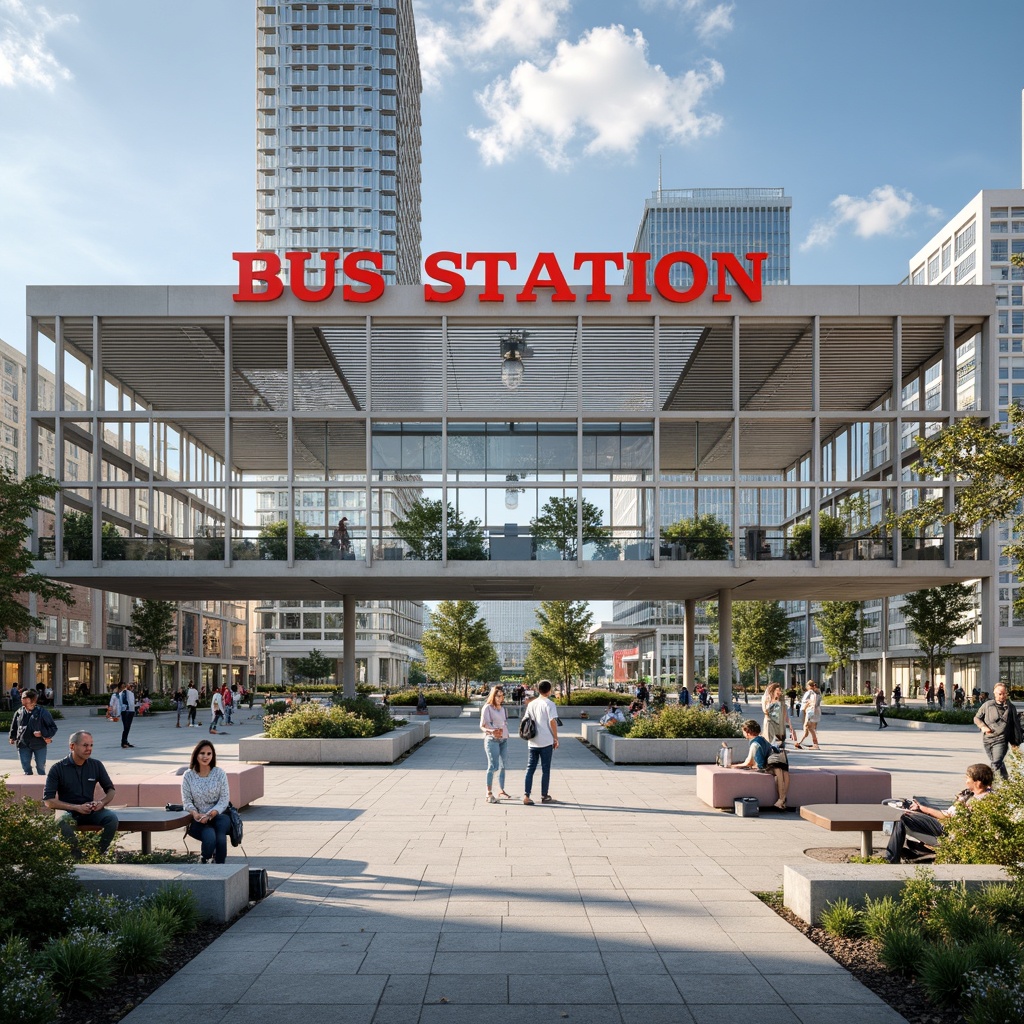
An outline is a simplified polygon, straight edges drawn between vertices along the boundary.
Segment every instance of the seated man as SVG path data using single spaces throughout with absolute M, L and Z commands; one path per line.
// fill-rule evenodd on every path
M 609 702 L 605 713 L 600 720 L 600 724 L 607 727 L 615 724 L 626 723 L 627 719 L 621 707 Z
M 774 805 L 778 810 L 786 810 L 786 799 L 789 783 L 789 774 L 788 769 L 779 765 L 768 765 L 769 756 L 780 753 L 761 735 L 761 725 L 754 720 L 746 720 L 742 726 L 743 736 L 750 741 L 747 759 L 743 762 L 732 766 L 733 768 L 759 771 L 774 774 L 778 798 Z
M 969 766 L 966 770 L 967 789 L 958 794 L 955 802 L 944 811 L 924 806 L 916 800 L 911 800 L 909 808 L 894 825 L 884 858 L 890 863 L 901 863 L 908 830 L 939 838 L 944 834 L 943 822 L 957 813 L 959 809 L 973 800 L 983 799 L 992 792 L 994 773 L 989 765 L 978 763 Z
M 102 762 L 92 758 L 93 736 L 85 731 L 76 731 L 69 737 L 70 755 L 53 765 L 48 772 L 42 801 L 50 809 L 58 812 L 58 823 L 62 833 L 79 857 L 81 853 L 77 840 L 76 827 L 80 825 L 99 826 L 102 830 L 99 851 L 105 854 L 118 829 L 118 816 L 106 807 L 114 799 L 115 789 Z M 103 801 L 95 800 L 95 788 L 98 781 L 104 792 Z

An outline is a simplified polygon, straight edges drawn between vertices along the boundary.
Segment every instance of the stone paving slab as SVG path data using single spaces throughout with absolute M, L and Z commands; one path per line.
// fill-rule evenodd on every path
M 775 1024 L 896 1024 L 903 1019 L 752 895 L 754 890 L 779 888 L 785 862 L 803 862 L 806 847 L 850 846 L 849 837 L 827 833 L 792 815 L 771 813 L 747 820 L 707 808 L 696 799 L 693 767 L 611 766 L 569 735 L 555 755 L 551 789 L 561 803 L 528 807 L 520 802 L 526 745 L 512 742 L 506 789 L 518 798 L 492 806 L 483 801 L 483 752 L 475 719 L 435 721 L 432 739 L 395 767 L 278 766 L 267 768 L 266 796 L 243 813 L 251 863 L 268 868 L 274 892 L 128 1016 L 125 1024 L 178 1024 L 182 1005 L 202 1005 L 207 1024 L 356 1024 L 564 1024 L 749 1024 L 752 1015 Z M 959 787 L 965 765 L 984 759 L 976 736 L 902 732 L 898 740 L 845 722 L 839 714 L 824 722 L 821 751 L 792 754 L 797 764 L 871 765 L 893 772 L 894 793 L 921 794 L 941 806 Z M 106 750 L 101 728 L 96 754 L 111 767 L 171 767 L 186 758 L 198 735 L 153 721 L 133 730 L 136 751 Z M 219 760 L 237 758 L 237 735 L 260 725 L 245 721 L 217 745 Z M 224 972 L 225 953 L 237 969 Z

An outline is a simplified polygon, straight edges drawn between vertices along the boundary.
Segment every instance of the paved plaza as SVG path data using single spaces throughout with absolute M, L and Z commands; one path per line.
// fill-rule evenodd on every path
M 515 799 L 496 806 L 485 803 L 483 746 L 475 718 L 432 720 L 432 738 L 397 766 L 267 766 L 267 795 L 244 812 L 249 863 L 269 869 L 273 892 L 125 1019 L 126 1024 L 177 1024 L 184 1006 L 201 1007 L 204 1024 L 318 1024 L 543 1024 L 568 1020 L 596 1024 L 790 1024 L 897 1024 L 902 1018 L 756 898 L 752 891 L 779 888 L 784 862 L 800 862 L 807 847 L 854 846 L 855 837 L 825 833 L 790 812 L 743 819 L 707 808 L 695 798 L 694 767 L 629 767 L 607 764 L 577 739 L 579 725 L 567 720 L 564 741 L 555 755 L 551 790 L 560 803 L 528 807 L 521 804 L 525 742 L 512 738 L 507 789 Z M 940 805 L 959 789 L 965 765 L 983 759 L 976 730 L 934 732 L 855 725 L 845 709 L 823 721 L 821 752 L 792 752 L 793 764 L 871 765 L 892 771 L 894 794 L 916 794 Z M 133 725 L 134 750 L 119 749 L 119 727 L 93 720 L 97 755 L 111 768 L 155 772 L 183 763 L 206 729 L 174 729 L 174 716 L 162 715 Z M 259 718 L 243 712 L 240 723 L 215 741 L 223 764 L 237 758 L 237 738 L 260 730 Z M 78 719 L 64 721 L 51 760 Z

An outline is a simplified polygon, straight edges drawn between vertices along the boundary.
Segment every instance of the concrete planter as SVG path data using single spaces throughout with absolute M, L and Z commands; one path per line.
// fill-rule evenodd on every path
M 669 739 L 629 739 L 615 736 L 597 723 L 585 722 L 580 726 L 584 740 L 597 748 L 615 764 L 714 764 L 724 740 L 717 738 Z M 734 763 L 745 759 L 750 741 L 740 738 L 727 740 L 733 755 Z
M 581 713 L 585 713 L 591 719 L 599 720 L 605 713 L 607 705 L 591 706 L 581 705 L 569 706 L 557 705 L 558 711 L 558 715 L 564 720 L 581 718 Z
M 321 739 L 274 739 L 263 735 L 239 739 L 239 760 L 277 764 L 369 764 L 392 763 L 417 744 L 429 736 L 429 719 L 421 718 L 382 736 L 369 738 Z
M 977 727 L 973 725 L 954 725 L 930 722 L 892 718 L 887 716 L 886 721 L 889 726 L 904 729 L 927 731 L 948 731 L 968 733 L 979 733 Z M 878 721 L 876 715 L 851 715 L 851 721 L 856 724 L 878 729 Z
M 460 718 L 464 709 L 460 706 L 440 705 L 427 704 L 428 716 L 434 718 Z M 423 716 L 417 716 L 415 706 L 392 706 L 391 711 L 393 716 L 398 717 L 414 718 Z

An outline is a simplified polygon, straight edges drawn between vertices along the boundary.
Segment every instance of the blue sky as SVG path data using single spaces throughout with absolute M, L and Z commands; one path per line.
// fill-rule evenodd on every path
M 889 283 L 905 276 L 908 256 L 982 187 L 1016 187 L 1021 181 L 1021 86 L 1011 42 L 1024 28 L 1024 3 L 1004 0 L 968 5 L 940 0 L 862 0 L 857 4 L 692 0 L 416 0 L 416 12 L 426 87 L 423 98 L 423 250 L 515 249 L 529 262 L 537 250 L 629 249 L 662 160 L 664 187 L 782 185 L 793 198 L 793 283 Z M 241 0 L 179 0 L 172 5 L 126 0 L 0 0 L 0 337 L 19 347 L 24 345 L 24 286 L 29 283 L 230 283 L 235 269 L 229 254 L 254 242 L 254 6 Z

